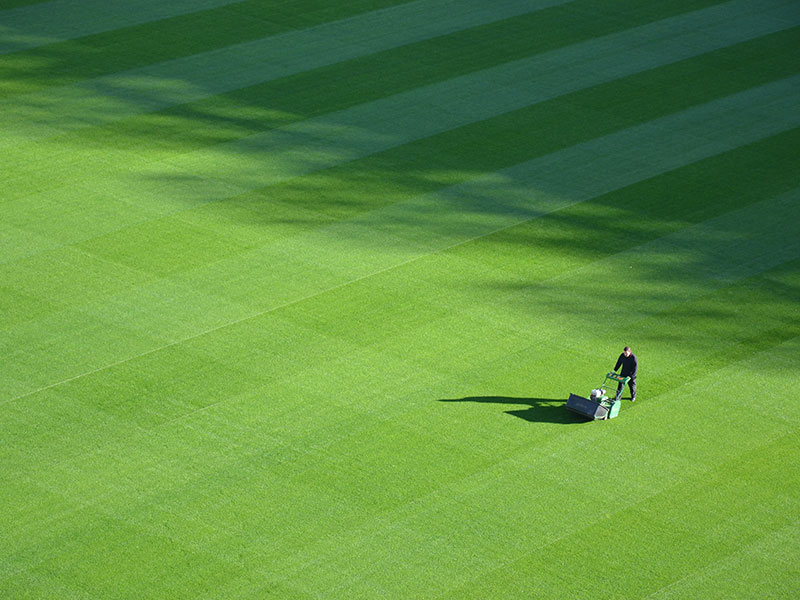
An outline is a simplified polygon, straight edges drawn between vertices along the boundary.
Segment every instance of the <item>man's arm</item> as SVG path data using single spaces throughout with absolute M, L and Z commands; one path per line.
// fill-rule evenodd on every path
M 623 355 L 621 354 L 618 359 L 614 368 L 613 371 L 617 371 L 621 366 L 623 361 Z
M 636 356 L 632 354 L 633 362 L 633 366 L 632 377 L 635 379 L 638 373 L 638 360 Z

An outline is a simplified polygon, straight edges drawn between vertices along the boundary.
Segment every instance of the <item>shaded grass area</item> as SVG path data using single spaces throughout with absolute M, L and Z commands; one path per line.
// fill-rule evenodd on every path
M 766 66 L 760 57 L 773 45 L 788 52 L 797 42 L 797 29 L 788 31 L 596 87 L 405 145 L 350 164 L 325 170 L 317 176 L 306 177 L 225 202 L 225 207 L 206 209 L 215 216 L 234 215 L 241 206 L 263 212 L 259 225 L 281 222 L 280 215 L 287 211 L 276 208 L 278 202 L 286 204 L 289 211 L 312 210 L 303 214 L 313 222 L 320 220 L 318 213 L 332 213 L 333 218 L 343 218 L 466 179 L 480 173 L 483 167 L 497 169 L 646 120 L 670 110 L 683 108 L 792 73 L 791 61 L 780 62 L 771 67 Z M 136 133 L 115 126 L 65 139 L 60 143 L 108 150 L 107 140 L 117 140 L 157 155 L 161 143 L 173 131 L 143 117 Z M 181 121 L 174 124 L 174 131 L 189 132 L 196 141 L 184 140 L 183 152 L 210 139 Z M 714 85 L 708 87 L 696 85 L 699 73 L 713 80 Z M 253 210 L 242 211 L 242 226 L 254 218 Z M 733 63 L 739 66 L 734 82 L 727 75 Z M 49 185 L 55 185 L 59 181 L 50 174 Z M 155 131 L 159 131 L 159 140 L 152 140 Z
M 508 410 L 507 413 L 530 422 L 543 423 L 550 423 L 573 424 L 584 422 L 586 419 L 565 410 L 563 398 L 522 398 L 495 396 L 477 396 L 473 397 L 440 399 L 444 402 L 474 402 L 484 404 L 517 405 L 528 407 L 514 410 Z
M 128 120 L 112 126 L 70 135 L 77 143 L 128 146 L 134 139 L 185 152 L 193 148 L 237 139 L 245 135 L 343 109 L 460 75 L 471 73 L 506 62 L 563 47 L 595 37 L 651 22 L 700 7 L 694 2 L 667 3 L 655 11 L 634 10 L 624 19 L 599 0 L 581 0 L 552 8 L 350 60 L 257 85 L 247 87 Z M 619 10 L 630 9 L 631 0 L 621 0 Z
M 531 283 L 555 276 L 568 264 L 572 269 L 586 262 L 609 256 L 722 214 L 795 189 L 798 184 L 794 169 L 799 167 L 794 150 L 800 142 L 800 130 L 794 129 L 682 167 L 546 216 L 502 231 L 460 246 L 450 252 L 466 260 L 483 262 L 496 269 L 501 269 L 512 279 L 525 278 Z M 557 269 L 548 263 L 547 257 L 556 255 L 560 258 Z M 721 183 L 712 186 L 711 181 Z
M 288 5 L 281 0 L 248 0 L 228 5 L 47 45 L 5 56 L 0 62 L 0 97 L 21 94 L 161 62 L 318 24 L 400 4 L 403 0 L 355 0 L 335 5 L 319 0 L 305 0 Z
M 774 65 L 765 65 L 763 57 L 766 50 L 775 46 L 788 50 L 800 44 L 800 27 L 794 29 L 600 85 L 420 140 L 344 165 L 269 188 L 235 200 L 248 202 L 249 208 L 258 210 L 259 195 L 266 201 L 265 213 L 275 201 L 330 215 L 335 218 L 345 218 L 473 177 L 483 172 L 497 170 L 674 112 L 796 73 L 796 66 L 790 61 L 776 60 Z M 714 81 L 710 86 L 698 85 L 701 75 L 704 81 Z M 737 77 L 731 78 L 728 71 L 735 64 Z

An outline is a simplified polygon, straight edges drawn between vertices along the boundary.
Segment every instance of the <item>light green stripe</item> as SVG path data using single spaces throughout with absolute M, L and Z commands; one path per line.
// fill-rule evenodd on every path
M 240 2 L 241 0 L 56 0 L 0 12 L 0 55 L 110 30 L 149 22 Z
M 15 97 L 0 104 L 0 130 L 5 132 L 0 147 L 29 140 L 102 124 L 184 103 L 358 57 L 566 3 L 574 0 L 500 0 L 490 3 L 479 0 L 418 0 L 413 2 L 298 31 L 291 32 L 91 80 L 86 82 Z

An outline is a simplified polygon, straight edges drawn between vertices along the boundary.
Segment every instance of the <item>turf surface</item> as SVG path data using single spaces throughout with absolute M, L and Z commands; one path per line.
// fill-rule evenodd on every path
M 3 359 L 0 431 L 0 598 L 793 598 L 799 596 L 800 431 L 794 396 L 800 382 L 800 11 L 794 0 L 496 0 L 428 0 L 125 2 L 11 0 L 0 9 L 0 349 Z M 565 398 L 597 386 L 626 343 L 640 356 L 639 399 L 607 423 L 585 423 L 564 409 Z

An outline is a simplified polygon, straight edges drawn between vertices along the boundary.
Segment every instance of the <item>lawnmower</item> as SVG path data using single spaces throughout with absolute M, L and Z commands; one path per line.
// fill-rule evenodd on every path
M 630 378 L 622 376 L 614 372 L 608 372 L 605 377 L 603 384 L 590 392 L 589 398 L 571 394 L 566 404 L 566 409 L 592 420 L 607 420 L 615 417 L 619 414 L 622 393 Z M 617 385 L 617 390 L 612 400 L 606 393 L 613 385 Z

